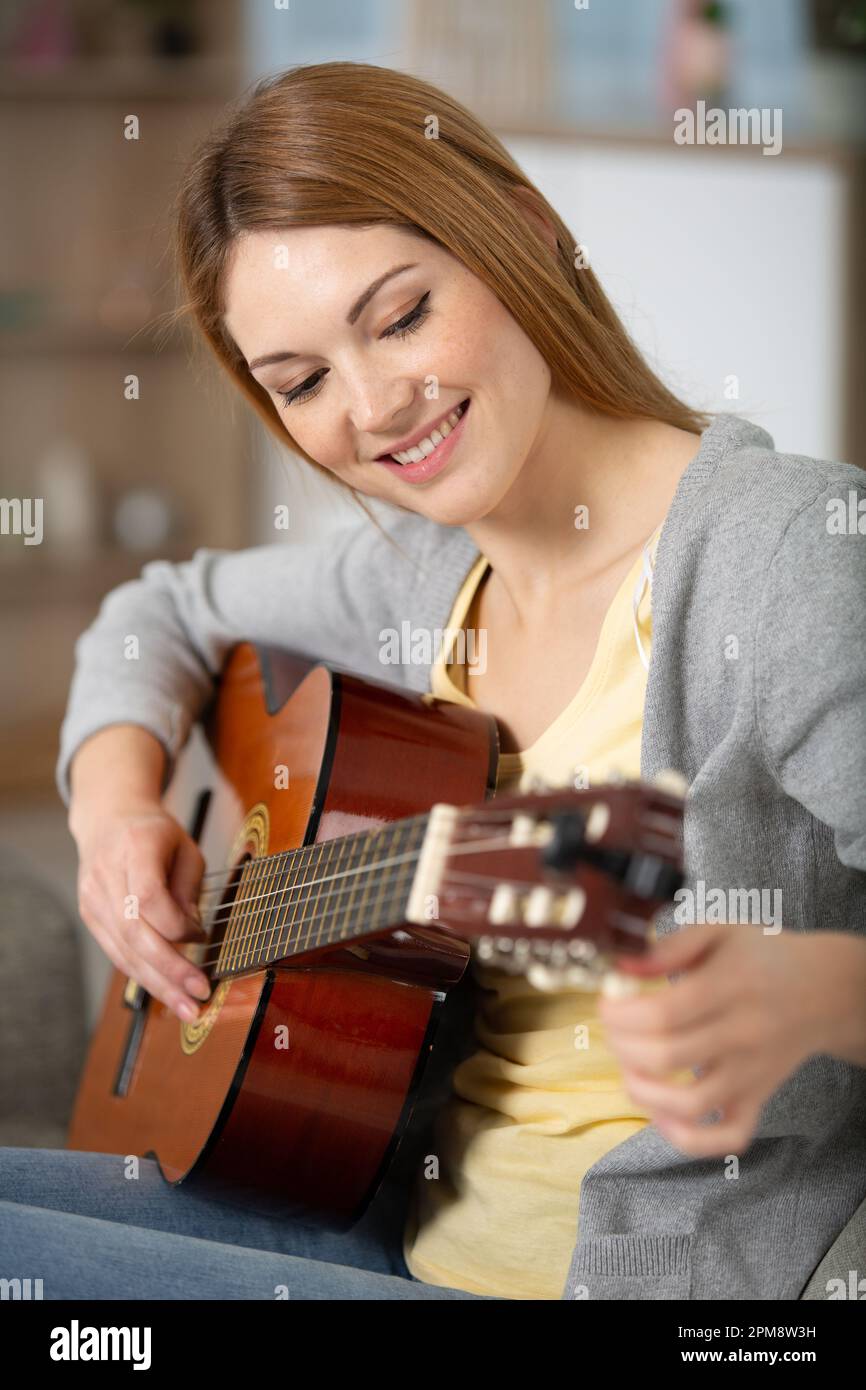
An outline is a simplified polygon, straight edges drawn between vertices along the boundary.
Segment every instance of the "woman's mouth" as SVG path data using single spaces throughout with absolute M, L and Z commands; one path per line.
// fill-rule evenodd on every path
M 408 482 L 421 482 L 426 481 L 440 471 L 448 461 L 465 429 L 465 421 L 469 410 L 470 402 L 468 398 L 441 420 L 429 434 L 410 449 L 376 460 Z

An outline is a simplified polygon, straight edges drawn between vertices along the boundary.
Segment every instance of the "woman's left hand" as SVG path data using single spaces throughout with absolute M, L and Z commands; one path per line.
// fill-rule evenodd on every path
M 810 1055 L 824 1052 L 866 1066 L 866 940 L 848 933 L 764 931 L 757 925 L 704 924 L 686 927 L 657 941 L 643 959 L 620 957 L 615 964 L 621 973 L 646 978 L 684 971 L 672 984 L 653 993 L 619 999 L 601 997 L 598 1010 L 610 1045 L 620 1063 L 629 1095 L 649 1112 L 653 1124 L 675 1146 L 691 1156 L 711 1156 L 742 1152 L 754 1136 L 765 1101 Z M 670 1074 L 697 1068 L 700 1074 L 684 1083 L 670 1079 Z M 701 1117 L 720 1111 L 716 1124 L 700 1124 Z

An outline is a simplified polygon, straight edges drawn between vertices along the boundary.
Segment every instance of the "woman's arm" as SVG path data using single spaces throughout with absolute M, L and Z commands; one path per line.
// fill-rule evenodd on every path
M 600 1012 L 633 1098 L 648 1109 L 656 1126 L 682 1151 L 697 1156 L 740 1152 L 758 1132 L 763 1105 L 807 1058 L 823 1054 L 866 1067 L 866 919 L 856 934 L 843 930 L 816 901 L 813 920 L 796 924 L 801 929 L 764 933 L 751 924 L 689 926 L 660 940 L 645 962 L 620 962 L 620 969 L 640 976 L 684 972 L 671 986 L 645 998 L 601 1001 Z M 830 524 L 833 504 L 854 494 L 862 526 L 866 527 L 866 482 L 861 471 L 842 465 L 832 486 L 817 478 L 813 498 L 795 512 L 769 561 L 754 625 L 755 727 L 767 764 L 781 789 L 832 830 L 841 875 L 866 874 L 866 536 L 854 529 L 838 535 Z M 681 1086 L 671 1074 L 699 1067 L 699 1078 Z M 710 1126 L 700 1121 L 717 1109 L 722 1118 Z
M 76 643 L 77 663 L 61 737 L 56 783 L 69 809 L 69 826 L 79 851 L 78 896 L 81 918 L 118 969 L 134 978 L 181 1017 L 192 1018 L 208 992 L 208 981 L 176 946 L 201 937 L 196 905 L 204 864 L 199 848 L 162 804 L 161 797 L 191 725 L 211 695 L 228 649 L 241 639 L 286 647 L 361 670 L 377 668 L 378 631 L 391 603 L 404 602 L 417 571 L 370 523 L 317 543 L 274 545 L 237 552 L 200 550 L 185 564 L 154 562 L 144 567 L 141 577 L 114 590 L 105 598 L 96 619 Z M 401 539 L 411 541 L 421 518 L 407 517 Z
M 152 805 L 160 802 L 166 757 L 165 750 L 159 740 L 138 725 L 118 724 L 100 730 L 86 739 L 74 752 L 69 770 L 70 796 L 68 823 L 71 833 L 76 840 L 87 831 L 89 807 L 98 807 L 103 816 L 111 805 Z
M 64 803 L 70 804 L 69 770 L 75 751 L 95 733 L 112 725 L 137 725 L 159 742 L 165 755 L 161 790 L 165 789 L 191 726 L 208 702 L 229 649 L 240 640 L 281 646 L 368 672 L 376 672 L 378 647 L 377 634 L 391 604 L 404 600 L 411 585 L 418 582 L 417 570 L 367 520 L 322 542 L 287 542 L 232 552 L 202 549 L 180 565 L 158 560 L 146 565 L 139 578 L 119 586 L 106 596 L 94 621 L 75 642 L 76 664 L 61 734 L 55 781 Z M 418 548 L 418 529 L 432 525 L 413 515 L 387 528 L 403 546 Z M 126 739 L 108 775 L 110 781 L 136 775 L 126 755 L 134 746 Z M 91 799 L 86 788 L 79 793 L 82 803 Z
M 629 1095 L 648 1110 L 655 1125 L 677 1148 L 696 1157 L 742 1152 L 753 1138 L 764 1103 L 810 1057 L 823 1053 L 854 1064 L 866 1065 L 866 940 L 846 933 L 781 931 L 766 935 L 754 924 L 698 924 L 661 938 L 644 959 L 622 958 L 617 967 L 625 973 L 644 978 L 678 975 L 667 988 L 639 997 L 600 1000 L 599 1011 L 610 1044 L 621 1065 Z M 702 1123 L 712 1112 L 720 1112 L 715 1124 Z M 686 1074 L 699 1067 L 697 1079 Z

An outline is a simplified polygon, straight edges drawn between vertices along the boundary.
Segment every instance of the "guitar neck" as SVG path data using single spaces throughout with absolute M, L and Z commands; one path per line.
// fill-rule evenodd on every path
M 227 978 L 314 951 L 355 942 L 399 926 L 406 921 L 408 904 L 429 819 L 428 812 L 365 832 L 247 861 L 240 869 L 231 888 L 230 908 L 224 903 L 219 913 L 230 912 L 213 978 Z

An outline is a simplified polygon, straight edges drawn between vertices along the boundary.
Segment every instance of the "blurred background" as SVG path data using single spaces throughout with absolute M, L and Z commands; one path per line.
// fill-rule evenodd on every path
M 353 58 L 414 72 L 452 92 L 492 127 L 570 226 L 641 347 L 676 391 L 701 408 L 739 412 L 768 427 L 780 449 L 863 463 L 866 450 L 864 371 L 864 139 L 866 132 L 866 0 L 436 0 L 19 0 L 0 2 L 0 178 L 6 197 L 0 232 L 0 498 L 44 498 L 44 539 L 27 547 L 20 534 L 0 533 L 0 971 L 24 970 L 32 939 L 51 940 L 59 963 L 56 1014 L 66 1020 L 67 1075 L 40 1080 L 29 1142 L 51 1142 L 78 1069 L 81 1039 L 100 997 L 107 964 L 76 921 L 76 856 L 53 780 L 58 737 L 72 666 L 73 645 L 106 592 L 154 558 L 186 559 L 199 545 L 235 548 L 280 538 L 271 523 L 275 501 L 289 502 L 292 533 L 358 524 L 358 513 L 269 439 L 181 328 L 166 333 L 161 319 L 176 303 L 168 242 L 174 189 L 192 146 L 256 78 L 297 63 Z M 781 109 L 784 149 L 774 156 L 753 145 L 678 145 L 673 138 L 675 108 L 713 106 Z M 10 1014 L 8 980 L 0 1001 L 0 1046 L 23 1025 Z M 0 1092 L 0 1143 L 8 1138 L 9 1097 Z M 124 139 L 124 120 L 138 117 L 140 139 Z M 138 378 L 140 399 L 126 399 L 130 377 Z M 43 1047 L 56 1058 L 57 1036 Z

